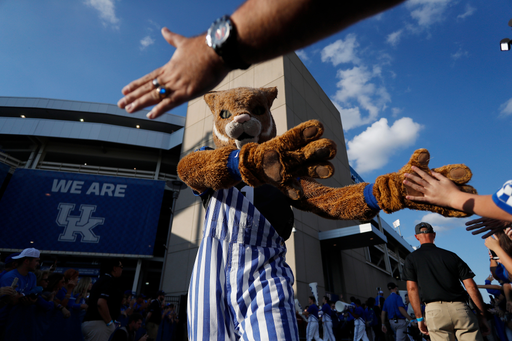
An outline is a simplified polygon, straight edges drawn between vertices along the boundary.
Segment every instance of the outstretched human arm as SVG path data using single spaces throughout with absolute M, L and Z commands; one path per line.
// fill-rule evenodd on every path
M 478 289 L 476 284 L 472 278 L 468 278 L 462 281 L 470 297 L 476 306 L 477 310 L 476 314 L 479 322 L 480 330 L 483 336 L 490 334 L 490 329 L 485 316 L 485 308 L 482 297 Z
M 482 239 L 485 239 L 496 233 L 496 232 L 505 230 L 506 233 L 511 231 L 510 227 L 512 224 L 511 222 L 489 218 L 484 217 L 466 222 L 465 225 L 469 227 L 466 228 L 467 231 L 472 231 L 473 235 L 479 234 L 484 232 L 488 232 L 482 236 Z
M 471 214 L 476 214 L 485 217 L 512 222 L 512 214 L 508 213 L 496 205 L 493 200 L 491 195 L 480 195 L 463 192 L 451 181 L 439 173 L 433 172 L 431 176 L 417 167 L 413 166 L 412 170 L 418 174 L 416 175 L 410 173 L 405 174 L 406 180 L 403 181 L 405 185 L 419 192 L 423 193 L 423 196 L 406 196 L 408 200 L 433 204 L 446 207 L 450 207 Z
M 411 306 L 412 306 L 416 317 L 416 319 L 420 319 L 424 317 L 421 310 L 421 302 L 417 282 L 411 281 L 407 281 L 407 290 Z M 428 331 L 427 326 L 425 320 L 421 321 L 418 321 L 418 327 L 423 334 L 428 335 Z
M 404 0 L 331 1 L 327 0 L 248 0 L 232 14 L 231 18 L 237 29 L 237 48 L 241 59 L 247 63 L 262 62 L 304 47 L 343 29 L 363 19 L 397 5 Z M 124 87 L 122 92 L 125 97 L 118 101 L 118 106 L 131 113 L 152 105 L 158 104 L 151 111 L 147 117 L 155 118 L 181 104 L 204 94 L 218 85 L 231 70 L 225 65 L 223 60 L 205 42 L 205 33 L 188 39 L 163 27 L 162 34 L 166 41 L 177 48 L 170 61 L 163 66 Z M 161 100 L 152 83 L 153 79 L 158 79 L 159 84 L 170 91 L 169 96 Z M 209 26 L 205 23 L 205 30 Z

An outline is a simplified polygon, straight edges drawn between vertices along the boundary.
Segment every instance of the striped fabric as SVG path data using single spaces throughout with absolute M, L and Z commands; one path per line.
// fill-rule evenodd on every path
M 202 240 L 191 277 L 188 300 L 188 335 L 190 340 L 298 340 L 298 330 L 294 311 L 293 275 L 285 260 L 286 248 L 284 242 L 271 225 L 245 197 L 235 188 L 215 192 L 208 206 Z

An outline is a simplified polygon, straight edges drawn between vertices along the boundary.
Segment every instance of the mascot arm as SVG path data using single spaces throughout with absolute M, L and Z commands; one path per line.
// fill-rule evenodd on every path
M 468 217 L 467 213 L 450 208 L 415 202 L 405 199 L 406 195 L 423 195 L 419 193 L 412 193 L 410 188 L 403 185 L 404 173 L 412 173 L 411 166 L 416 166 L 429 173 L 432 173 L 428 167 L 430 155 L 426 149 L 419 149 L 414 152 L 409 162 L 397 172 L 379 176 L 373 184 L 364 183 L 338 188 L 327 187 L 308 177 L 301 178 L 300 182 L 304 195 L 300 200 L 294 201 L 292 205 L 302 210 L 309 211 L 326 218 L 344 220 L 360 220 L 365 221 L 372 218 L 382 209 L 388 214 L 405 208 L 435 212 L 447 217 Z M 433 170 L 444 175 L 455 183 L 463 192 L 476 193 L 475 189 L 466 183 L 473 177 L 470 169 L 462 164 L 454 164 L 441 167 Z
M 186 183 L 191 189 L 199 193 L 203 193 L 208 189 L 216 190 L 230 188 L 239 183 L 242 179 L 228 166 L 231 160 L 232 152 L 238 150 L 234 147 L 224 147 L 213 150 L 202 150 L 194 152 L 184 157 L 179 163 L 177 169 L 178 175 L 182 181 Z

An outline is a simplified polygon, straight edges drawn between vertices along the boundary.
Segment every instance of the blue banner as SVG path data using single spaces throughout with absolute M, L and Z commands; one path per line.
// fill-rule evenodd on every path
M 0 187 L 1 187 L 6 177 L 7 176 L 10 169 L 10 166 L 6 164 L 2 163 L 0 163 Z
M 21 249 L 32 247 L 42 250 L 123 254 L 138 255 L 152 255 L 154 246 L 165 183 L 160 181 L 71 173 L 21 169 L 16 169 L 0 202 L 0 248 Z

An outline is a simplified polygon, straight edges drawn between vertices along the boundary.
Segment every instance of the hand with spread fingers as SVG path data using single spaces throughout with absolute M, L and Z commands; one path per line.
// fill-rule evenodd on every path
M 483 240 L 499 231 L 506 230 L 504 229 L 510 228 L 511 224 L 510 222 L 494 219 L 484 217 L 466 222 L 466 226 L 469 226 L 465 229 L 468 231 L 473 231 L 472 234 L 475 235 L 486 232 L 488 232 L 482 236 Z
M 163 28 L 162 35 L 168 43 L 177 48 L 169 62 L 141 78 L 132 82 L 123 88 L 122 92 L 124 97 L 118 101 L 118 106 L 130 113 L 135 112 L 149 106 L 156 105 L 147 116 L 152 119 L 156 118 L 175 107 L 206 93 L 220 82 L 231 70 L 226 66 L 221 57 L 216 54 L 205 42 L 205 35 L 187 38 Z
M 403 174 L 407 179 L 403 182 L 408 188 L 408 194 L 406 198 L 413 201 L 427 203 L 445 207 L 453 207 L 450 199 L 462 191 L 468 193 L 477 194 L 473 187 L 464 184 L 471 178 L 471 173 L 469 173 L 469 179 L 464 178 L 463 181 L 457 181 L 448 173 L 444 175 L 442 170 L 436 173 L 436 169 L 432 170 L 430 174 L 415 166 L 411 166 L 411 170 L 417 174 L 409 173 Z

